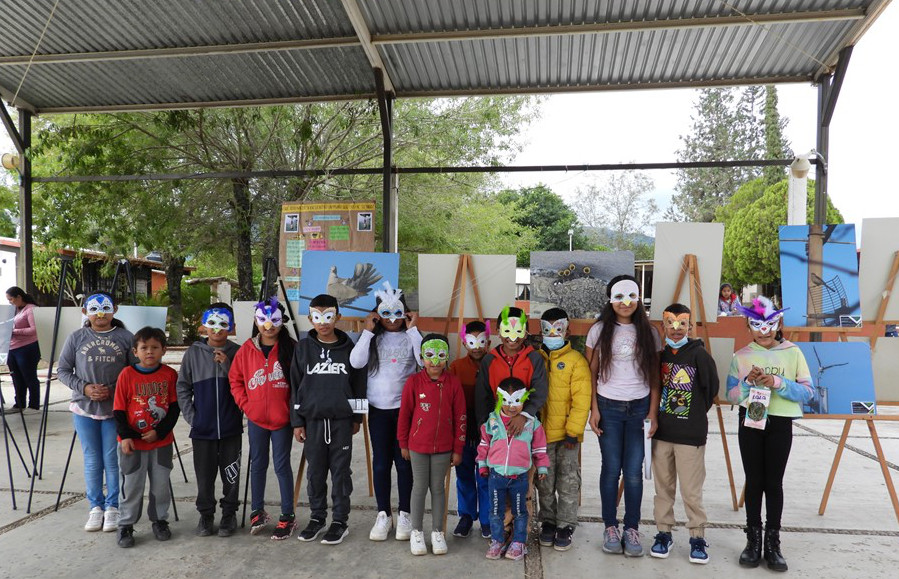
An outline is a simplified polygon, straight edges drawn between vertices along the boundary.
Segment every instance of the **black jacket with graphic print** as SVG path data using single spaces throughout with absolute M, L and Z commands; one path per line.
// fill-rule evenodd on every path
M 349 399 L 366 399 L 367 369 L 354 369 L 350 364 L 349 357 L 354 344 L 347 334 L 339 330 L 335 330 L 337 342 L 329 344 L 318 342 L 316 330 L 310 330 L 307 337 L 298 341 L 290 372 L 290 382 L 292 389 L 290 416 L 292 427 L 304 427 L 309 419 L 341 419 L 352 418 L 361 424 L 362 414 L 354 414 Z
M 704 347 L 703 340 L 691 340 L 676 352 L 667 344 L 661 354 L 661 378 L 662 390 L 657 429 L 654 435 L 655 439 L 677 444 L 701 446 L 706 444 L 708 429 L 707 413 L 713 404 L 719 388 L 719 378 L 714 360 Z

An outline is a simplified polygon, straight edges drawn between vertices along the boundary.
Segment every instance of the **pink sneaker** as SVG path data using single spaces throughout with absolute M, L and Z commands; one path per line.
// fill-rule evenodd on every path
M 517 561 L 523 558 L 527 552 L 526 546 L 521 542 L 512 542 L 507 551 L 506 552 L 505 557 L 508 559 Z
M 493 540 L 495 541 L 491 541 L 490 545 L 486 554 L 486 559 L 496 560 L 500 559 L 502 555 L 503 547 L 503 543 Z

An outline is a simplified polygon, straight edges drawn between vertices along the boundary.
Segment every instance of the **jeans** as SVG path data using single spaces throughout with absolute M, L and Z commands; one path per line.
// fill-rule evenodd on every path
M 624 528 L 638 529 L 643 491 L 642 465 L 644 458 L 644 443 L 643 422 L 649 411 L 649 396 L 637 400 L 623 401 L 609 399 L 598 395 L 597 400 L 600 413 L 600 421 L 599 426 L 603 433 L 599 438 L 602 461 L 600 479 L 600 493 L 604 526 L 618 526 L 617 509 L 617 496 L 620 476 L 623 472 L 625 505 Z
M 460 516 L 466 515 L 475 520 L 479 520 L 482 528 L 489 528 L 489 495 L 487 479 L 478 476 L 478 469 L 476 461 L 477 451 L 477 441 L 473 444 L 467 442 L 463 448 L 462 459 L 459 465 L 455 467 L 457 496 L 457 510 Z
M 98 420 L 73 413 L 74 427 L 83 450 L 86 493 L 91 508 L 98 507 L 104 510 L 109 507 L 119 507 L 119 469 L 117 451 L 117 433 L 114 419 Z M 103 488 L 104 472 L 106 481 L 107 493 L 104 498 Z
M 40 384 L 37 374 L 37 369 L 40 358 L 40 349 L 37 341 L 24 346 L 9 350 L 8 363 L 15 391 L 15 407 L 24 408 L 26 404 L 26 392 L 28 396 L 28 406 L 34 409 L 39 408 L 41 403 L 40 396 Z
M 380 409 L 370 406 L 368 417 L 369 432 L 372 449 L 372 462 L 373 484 L 378 510 L 391 514 L 391 505 L 392 469 L 395 464 L 397 472 L 398 504 L 400 511 L 411 513 L 412 470 L 411 463 L 402 457 L 397 436 L 399 409 Z
M 293 430 L 289 424 L 281 429 L 272 431 L 259 426 L 248 420 L 248 433 L 250 452 L 251 508 L 255 511 L 263 509 L 266 483 L 266 477 L 269 464 L 269 444 L 271 444 L 271 452 L 275 473 L 277 477 L 281 501 L 281 514 L 289 515 L 294 513 L 294 498 L 293 494 L 294 484 L 293 473 L 290 461 L 290 456 L 293 437 Z
M 489 494 L 491 507 L 490 512 L 490 521 L 491 539 L 501 543 L 505 541 L 504 530 L 504 521 L 507 496 L 510 502 L 510 508 L 513 519 L 512 541 L 525 543 L 527 539 L 528 512 L 526 503 L 528 490 L 528 476 L 526 472 L 514 478 L 503 476 L 491 469 L 488 479 Z

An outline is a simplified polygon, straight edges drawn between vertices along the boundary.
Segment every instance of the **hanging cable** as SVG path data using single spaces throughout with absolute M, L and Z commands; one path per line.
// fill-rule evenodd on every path
M 12 100 L 12 105 L 15 106 L 18 95 L 23 85 L 32 65 L 34 59 L 57 8 L 60 0 L 56 0 L 50 13 L 29 60 L 20 82 L 16 90 Z

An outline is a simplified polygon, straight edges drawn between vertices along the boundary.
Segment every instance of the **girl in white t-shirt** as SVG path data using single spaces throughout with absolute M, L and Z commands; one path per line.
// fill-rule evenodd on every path
M 643 490 L 642 464 L 644 459 L 644 419 L 650 419 L 649 434 L 654 433 L 660 396 L 658 356 L 661 346 L 659 335 L 651 326 L 640 298 L 638 285 L 632 276 L 623 275 L 612 278 L 607 287 L 608 301 L 599 320 L 590 330 L 587 337 L 587 355 L 596 389 L 589 420 L 590 427 L 598 436 L 602 458 L 600 489 L 604 527 L 603 550 L 608 553 L 623 553 L 627 556 L 637 557 L 644 555 L 638 530 Z M 617 514 L 617 493 L 621 474 L 624 478 L 625 515 L 623 536 L 619 529 Z

